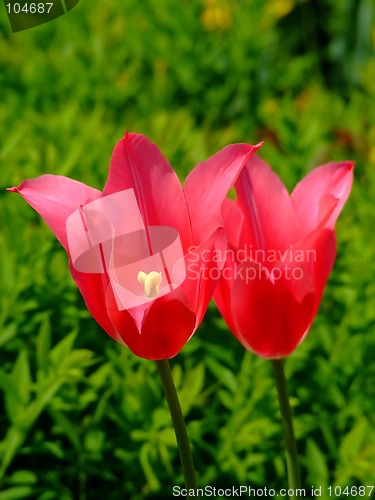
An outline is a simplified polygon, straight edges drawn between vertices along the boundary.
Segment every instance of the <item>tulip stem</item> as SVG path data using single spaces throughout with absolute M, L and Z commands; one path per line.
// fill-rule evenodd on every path
M 176 437 L 183 473 L 185 485 L 188 493 L 187 497 L 193 497 L 197 499 L 197 487 L 196 473 L 190 444 L 179 400 L 172 376 L 172 375 L 168 359 L 156 361 L 166 399 L 169 409 Z M 193 494 L 189 496 L 189 490 L 194 490 Z
M 289 488 L 295 491 L 290 497 L 292 499 L 296 498 L 299 494 L 295 490 L 301 487 L 297 449 L 293 425 L 292 414 L 288 396 L 286 379 L 283 366 L 283 359 L 273 359 L 272 362 L 276 383 L 280 410 L 282 419 L 287 461 L 287 467 Z

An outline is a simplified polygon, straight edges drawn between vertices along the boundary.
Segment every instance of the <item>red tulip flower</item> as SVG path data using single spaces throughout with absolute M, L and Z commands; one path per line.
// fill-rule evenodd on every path
M 223 273 L 214 296 L 215 301 L 228 326 L 244 347 L 265 358 L 280 358 L 290 355 L 304 338 L 317 312 L 325 285 L 334 263 L 336 252 L 334 225 L 349 195 L 353 178 L 353 162 L 328 163 L 315 169 L 298 184 L 290 196 L 280 180 L 267 164 L 254 155 L 248 162 L 235 183 L 236 200 L 225 199 L 222 212 L 228 243 Z
M 228 146 L 205 162 L 198 165 L 188 177 L 183 190 L 174 171 L 155 145 L 142 135 L 127 134 L 115 147 L 110 165 L 109 175 L 103 192 L 71 179 L 55 175 L 46 175 L 24 181 L 19 187 L 9 189 L 18 193 L 40 214 L 68 253 L 71 274 L 82 295 L 91 314 L 106 332 L 117 341 L 126 345 L 137 355 L 144 358 L 158 360 L 171 358 L 179 352 L 200 324 L 214 290 L 215 280 L 206 278 L 217 264 L 210 256 L 220 241 L 225 241 L 220 213 L 222 203 L 243 167 L 257 148 L 246 144 Z

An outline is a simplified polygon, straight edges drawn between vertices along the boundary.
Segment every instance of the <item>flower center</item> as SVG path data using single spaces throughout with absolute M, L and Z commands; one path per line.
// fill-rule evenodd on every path
M 138 272 L 138 282 L 144 286 L 144 293 L 147 298 L 155 297 L 159 294 L 160 285 L 162 281 L 162 277 L 160 272 L 152 271 L 148 274 L 142 271 Z

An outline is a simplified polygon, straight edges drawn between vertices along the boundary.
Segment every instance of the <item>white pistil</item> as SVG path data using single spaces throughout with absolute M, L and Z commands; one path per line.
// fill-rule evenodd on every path
M 152 271 L 148 274 L 144 272 L 140 271 L 138 274 L 138 282 L 144 286 L 144 293 L 147 298 L 155 297 L 159 294 L 160 285 L 162 281 L 162 277 L 160 272 Z

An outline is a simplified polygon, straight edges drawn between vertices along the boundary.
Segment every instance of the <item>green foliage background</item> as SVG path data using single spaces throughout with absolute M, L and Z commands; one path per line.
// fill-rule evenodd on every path
M 183 482 L 170 420 L 154 363 L 140 360 L 109 338 L 90 317 L 68 273 L 66 255 L 38 215 L 19 197 L 6 192 L 5 188 L 46 172 L 69 176 L 101 189 L 104 184 L 112 148 L 125 129 L 142 133 L 158 144 L 182 180 L 195 164 L 229 143 L 266 141 L 260 152 L 290 188 L 313 167 L 330 160 L 352 159 L 357 162 L 353 191 L 338 223 L 338 257 L 318 315 L 306 340 L 288 360 L 286 365 L 305 486 L 375 484 L 375 79 L 375 7 L 372 0 L 236 0 L 130 0 L 116 1 L 83 0 L 69 14 L 46 25 L 13 35 L 2 5 L 0 9 L 0 454 L 0 500 L 33 498 L 43 500 L 149 499 L 170 497 L 172 485 Z M 280 489 L 286 486 L 282 433 L 270 363 L 244 351 L 211 306 L 200 330 L 171 364 L 194 449 L 200 486 L 248 485 Z

